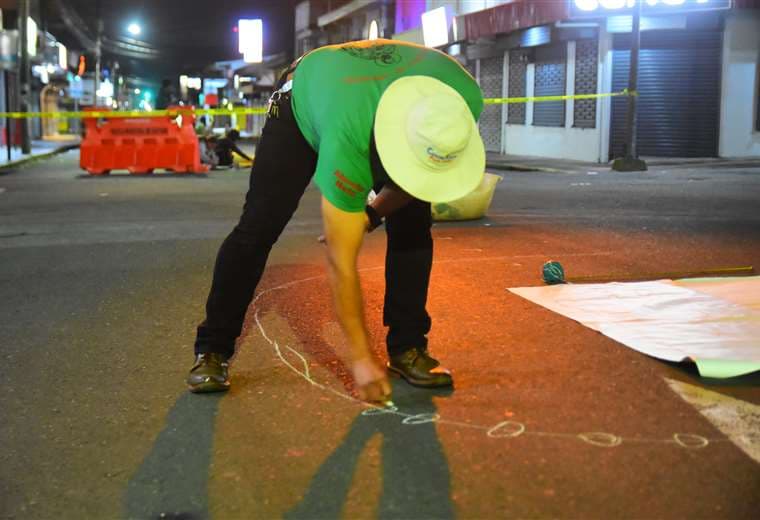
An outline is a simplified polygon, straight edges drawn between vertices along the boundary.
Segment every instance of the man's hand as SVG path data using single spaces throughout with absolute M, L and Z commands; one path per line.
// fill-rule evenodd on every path
M 374 199 L 370 203 L 370 205 L 380 217 L 385 218 L 394 213 L 408 204 L 414 199 L 411 195 L 407 193 L 394 183 L 389 181 L 381 189 Z
M 361 399 L 371 403 L 386 406 L 392 405 L 391 398 L 391 388 L 385 371 L 379 367 L 375 360 L 367 358 L 353 362 L 352 369 L 353 376 L 356 383 L 359 396 Z

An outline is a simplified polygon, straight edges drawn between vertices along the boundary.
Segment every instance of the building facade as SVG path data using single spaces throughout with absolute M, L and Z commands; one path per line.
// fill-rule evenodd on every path
M 21 70 L 20 30 L 22 15 L 18 12 L 18 2 L 0 2 L 0 111 L 9 112 L 25 111 L 34 112 L 55 112 L 69 107 L 61 107 L 66 101 L 69 65 L 73 61 L 67 48 L 47 31 L 41 21 L 45 19 L 40 0 L 31 0 L 29 4 L 29 16 L 26 20 L 28 72 Z M 0 119 L 0 143 L 21 146 L 24 131 L 29 139 L 53 137 L 62 132 L 69 132 L 70 121 L 59 119 L 48 119 L 30 118 L 24 121 Z M 28 85 L 24 85 L 28 78 Z
M 308 0 L 298 3 L 295 10 L 295 55 L 300 56 L 315 48 L 325 45 L 374 38 L 387 38 L 394 33 L 394 17 L 396 2 L 389 0 Z
M 554 96 L 621 92 L 628 86 L 632 20 L 630 3 L 619 0 L 564 0 L 550 1 L 514 0 L 313 0 L 300 3 L 296 10 L 296 53 L 300 55 L 322 45 L 369 38 L 374 35 L 425 44 L 426 33 L 443 31 L 444 42 L 431 44 L 457 58 L 478 82 L 486 98 Z M 646 0 L 642 5 L 639 77 L 638 153 L 644 157 L 760 157 L 760 0 Z M 489 152 L 605 163 L 625 153 L 626 96 L 593 99 L 487 105 L 478 124 L 486 147 Z M 442 28 L 422 23 L 427 16 L 445 24 Z
M 639 82 L 638 152 L 644 157 L 760 157 L 760 78 L 760 2 L 753 0 L 689 0 L 662 2 L 648 0 L 642 7 Z M 473 11 L 473 2 L 426 1 L 426 12 L 443 6 L 453 14 L 452 26 L 459 36 L 440 48 L 458 57 L 480 84 L 485 97 L 526 97 L 620 92 L 628 86 L 632 17 L 622 1 L 569 0 L 565 2 L 538 2 L 515 0 Z M 604 163 L 625 153 L 626 97 L 494 105 L 486 107 L 479 126 L 487 149 L 493 152 Z M 414 29 L 396 35 L 403 39 L 415 39 Z M 417 41 L 424 42 L 424 31 L 418 29 Z

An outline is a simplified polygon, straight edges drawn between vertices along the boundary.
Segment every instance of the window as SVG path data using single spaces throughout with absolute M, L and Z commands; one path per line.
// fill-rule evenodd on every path
M 557 44 L 543 46 L 535 48 L 535 86 L 534 93 L 535 97 L 565 95 L 566 77 L 566 53 L 567 45 L 564 41 Z M 551 102 L 535 102 L 533 124 L 537 126 L 563 127 L 565 123 L 565 102 L 561 101 Z
M 525 97 L 527 93 L 527 68 L 530 51 L 524 50 L 511 50 L 509 53 L 508 88 L 507 96 L 511 98 L 518 97 Z M 508 124 L 525 124 L 526 120 L 526 103 L 510 103 L 507 107 L 507 120 Z
M 575 94 L 597 94 L 598 61 L 597 57 L 598 51 L 598 42 L 594 39 L 576 41 L 575 78 Z M 586 100 L 576 100 L 574 106 L 574 121 L 573 126 L 579 128 L 596 128 L 596 121 L 597 99 L 588 99 Z

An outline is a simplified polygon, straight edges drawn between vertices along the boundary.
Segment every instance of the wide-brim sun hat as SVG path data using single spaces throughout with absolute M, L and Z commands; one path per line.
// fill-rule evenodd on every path
M 387 87 L 379 102 L 374 123 L 375 142 L 380 160 L 392 181 L 415 198 L 430 202 L 449 202 L 463 197 L 478 187 L 482 180 L 485 168 L 485 150 L 474 117 L 463 97 L 453 88 L 438 80 L 427 76 L 408 76 L 397 79 Z

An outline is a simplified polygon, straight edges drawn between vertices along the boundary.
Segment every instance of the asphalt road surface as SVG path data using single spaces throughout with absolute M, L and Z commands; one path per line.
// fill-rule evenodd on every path
M 312 186 L 272 254 L 232 366 L 233 388 L 227 395 L 190 395 L 183 382 L 191 363 L 195 326 L 201 320 L 216 250 L 239 216 L 248 172 L 228 171 L 199 176 L 172 175 L 89 177 L 78 170 L 76 151 L 0 175 L 0 378 L 0 518 L 454 518 L 756 518 L 760 507 L 760 376 L 756 374 L 728 381 L 706 381 L 690 366 L 666 363 L 637 353 L 585 327 L 507 292 L 508 287 L 541 285 L 540 266 L 549 259 L 561 261 L 570 276 L 653 273 L 760 264 L 760 169 L 673 168 L 640 174 L 506 172 L 487 220 L 434 226 L 436 254 L 429 301 L 433 323 L 430 351 L 454 371 L 454 392 L 429 392 L 394 382 L 395 413 L 377 413 L 353 399 L 343 343 L 330 304 L 320 232 L 319 195 Z M 384 237 L 382 231 L 369 235 L 361 259 L 366 309 L 378 356 L 383 356 L 382 306 Z

